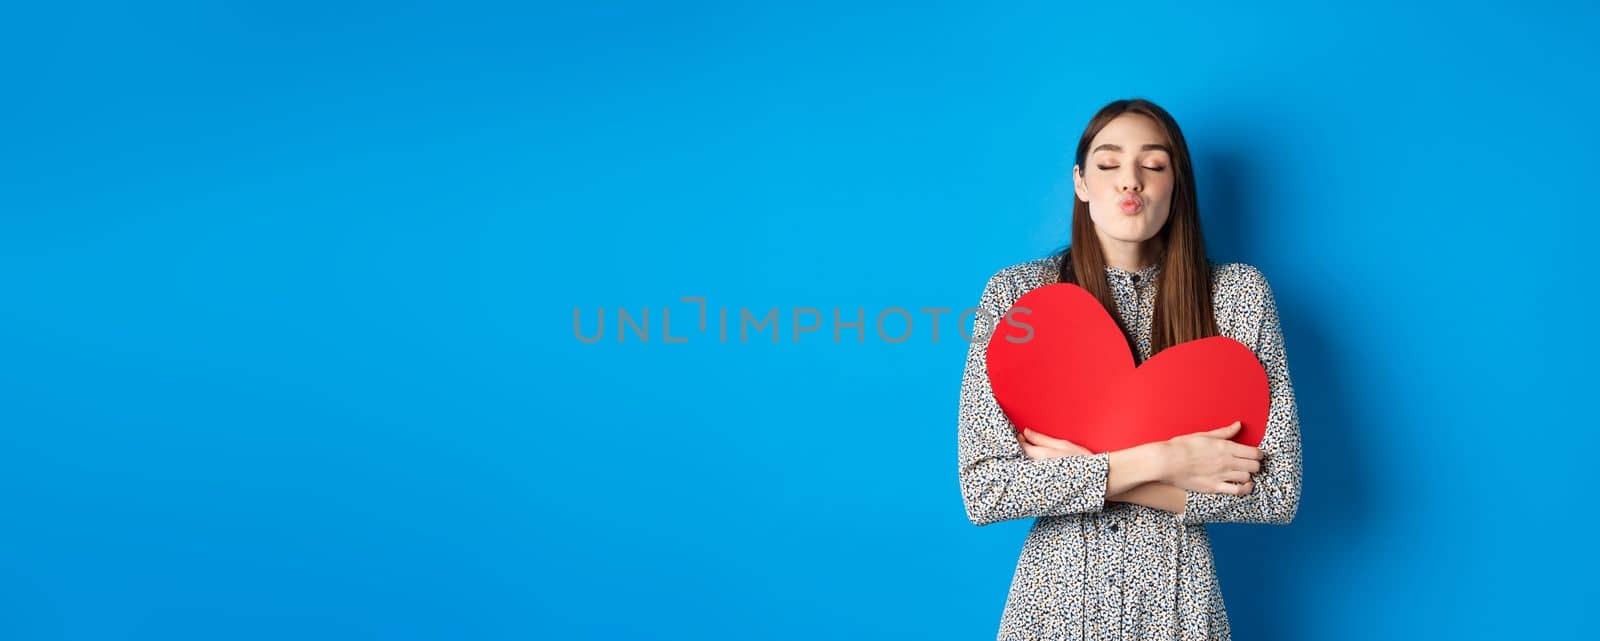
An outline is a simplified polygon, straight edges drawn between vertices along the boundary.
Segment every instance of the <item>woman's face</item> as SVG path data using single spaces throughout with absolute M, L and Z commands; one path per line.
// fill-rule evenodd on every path
M 1125 113 L 1112 120 L 1091 141 L 1086 167 L 1074 167 L 1075 192 L 1078 198 L 1088 203 L 1091 218 L 1103 244 L 1115 243 L 1136 246 L 1156 235 L 1168 219 L 1174 180 L 1168 143 L 1154 120 L 1141 114 Z

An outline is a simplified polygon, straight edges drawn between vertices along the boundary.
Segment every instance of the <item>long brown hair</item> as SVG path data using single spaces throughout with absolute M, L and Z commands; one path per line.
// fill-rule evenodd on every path
M 1085 168 L 1090 144 L 1099 131 L 1118 116 L 1127 113 L 1142 114 L 1154 120 L 1165 135 L 1170 148 L 1174 184 L 1169 218 L 1161 230 L 1147 242 L 1156 244 L 1162 267 L 1157 279 L 1156 298 L 1151 330 L 1151 356 L 1178 343 L 1218 335 L 1213 312 L 1211 273 L 1200 224 L 1193 168 L 1186 142 L 1176 121 L 1161 107 L 1145 99 L 1123 99 L 1108 103 L 1091 118 L 1076 147 L 1076 165 Z M 1078 284 L 1098 299 L 1122 329 L 1136 361 L 1140 360 L 1133 333 L 1122 322 L 1105 272 L 1106 260 L 1092 221 L 1088 203 L 1074 197 L 1070 244 L 1058 254 L 1059 281 Z

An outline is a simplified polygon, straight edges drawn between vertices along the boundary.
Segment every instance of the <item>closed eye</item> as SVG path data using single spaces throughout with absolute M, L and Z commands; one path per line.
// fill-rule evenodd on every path
M 1164 167 L 1143 167 L 1146 169 L 1158 172 L 1166 170 Z M 1120 166 L 1098 166 L 1099 169 L 1104 170 L 1110 170 L 1118 168 Z

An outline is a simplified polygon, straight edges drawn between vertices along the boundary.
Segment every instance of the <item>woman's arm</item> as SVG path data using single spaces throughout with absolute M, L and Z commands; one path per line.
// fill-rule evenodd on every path
M 1257 293 L 1258 333 L 1254 350 L 1268 375 L 1270 402 L 1266 429 L 1260 448 L 1264 456 L 1259 474 L 1253 475 L 1254 490 L 1240 496 L 1186 491 L 1180 521 L 1185 524 L 1226 522 L 1287 525 L 1296 514 L 1301 493 L 1301 442 L 1297 408 L 1285 353 L 1278 313 L 1269 284 L 1258 269 L 1249 267 L 1245 290 Z
M 1142 484 L 1119 494 L 1106 496 L 1109 503 L 1113 501 L 1136 504 L 1166 511 L 1175 514 L 1180 514 L 1184 511 L 1186 495 L 1185 491 L 1178 487 L 1162 481 L 1157 481 Z
M 981 314 L 976 316 L 963 377 L 958 422 L 958 461 L 959 483 L 967 515 L 975 525 L 985 525 L 1003 520 L 1102 511 L 1108 492 L 1122 492 L 1161 476 L 1160 446 L 1134 448 L 1118 452 L 1037 458 L 1026 455 L 1015 428 L 994 397 L 987 372 L 985 355 L 986 339 L 1019 295 L 1007 275 L 1001 272 L 990 278 L 980 299 Z
M 1105 502 L 1135 503 L 1181 515 L 1186 506 L 1184 484 L 1229 495 L 1248 494 L 1253 488 L 1249 473 L 1259 470 L 1259 463 L 1252 457 L 1258 455 L 1256 449 L 1227 442 L 1241 427 L 1236 423 L 1224 428 L 1180 437 L 1111 453 L 1114 462 L 1122 454 L 1130 457 L 1125 474 L 1130 481 L 1150 475 L 1155 477 L 1151 480 L 1129 484 L 1109 482 Z M 1026 455 L 1037 459 L 1089 454 L 1089 450 L 1069 441 L 1053 438 L 1027 429 L 1016 436 Z M 1142 460 L 1134 456 L 1140 453 L 1149 457 Z M 1139 472 L 1141 464 L 1148 472 Z

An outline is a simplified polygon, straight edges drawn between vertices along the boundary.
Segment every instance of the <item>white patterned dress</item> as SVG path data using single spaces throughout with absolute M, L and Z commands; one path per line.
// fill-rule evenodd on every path
M 987 314 L 977 314 L 965 369 L 959 409 L 958 454 L 960 487 L 969 519 L 978 526 L 1011 519 L 1036 518 L 1022 547 L 996 636 L 1001 641 L 1081 639 L 1230 640 L 1230 630 L 1205 525 L 1214 522 L 1289 524 L 1296 513 L 1301 492 L 1301 445 L 1298 418 L 1275 302 L 1266 279 L 1258 269 L 1245 263 L 1211 263 L 1217 330 L 1251 347 L 1267 371 L 1271 401 L 1262 449 L 1264 456 L 1252 493 L 1242 496 L 1188 492 L 1182 515 L 1134 504 L 1105 501 L 1108 453 L 1037 460 L 1027 457 L 1015 439 L 1013 426 L 995 400 L 985 366 L 985 338 L 1018 298 L 1033 288 L 1057 282 L 1059 255 L 1005 267 L 989 279 L 980 300 Z M 1156 285 L 1160 263 L 1135 272 L 1105 267 L 1124 324 L 1135 332 L 1141 358 L 1148 358 Z

